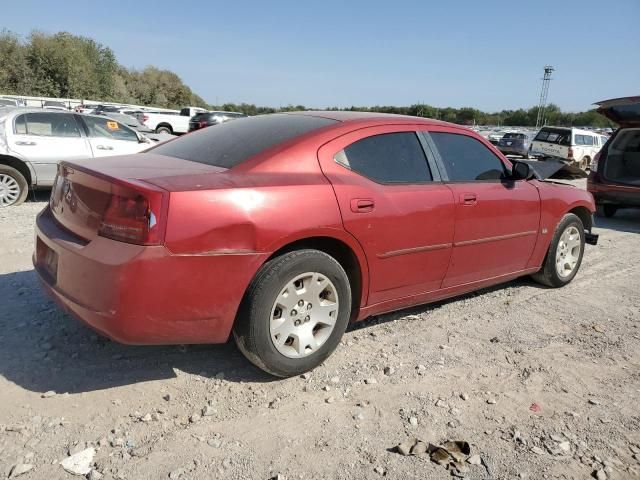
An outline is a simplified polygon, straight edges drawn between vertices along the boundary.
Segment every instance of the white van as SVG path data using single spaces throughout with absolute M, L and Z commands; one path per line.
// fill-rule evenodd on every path
M 600 150 L 606 141 L 606 137 L 591 131 L 568 127 L 543 127 L 536 135 L 531 145 L 531 154 L 536 157 L 546 158 L 551 157 L 559 158 L 568 162 L 575 162 L 584 170 L 589 168 L 591 161 Z

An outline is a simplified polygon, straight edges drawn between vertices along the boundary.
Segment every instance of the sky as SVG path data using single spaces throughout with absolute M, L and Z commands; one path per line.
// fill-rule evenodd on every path
M 66 0 L 60 3 L 43 0 L 2 1 L 0 27 L 25 36 L 34 29 L 50 33 L 64 31 L 93 38 L 113 50 L 121 64 L 139 69 L 152 65 L 172 70 L 209 103 L 244 102 L 273 107 L 302 104 L 309 107 L 431 104 L 438 107 L 472 107 L 487 111 L 535 106 L 539 100 L 543 68 L 547 63 L 555 67 L 547 99 L 568 111 L 585 111 L 597 100 L 640 94 L 640 0 L 539 0 L 532 2 L 485 0 L 386 0 L 246 1 L 188 0 L 178 1 Z

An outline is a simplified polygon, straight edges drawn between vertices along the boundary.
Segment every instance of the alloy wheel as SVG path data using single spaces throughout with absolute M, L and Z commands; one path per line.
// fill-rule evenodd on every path
M 580 233 L 574 225 L 570 225 L 565 229 L 560 238 L 556 251 L 556 271 L 560 277 L 565 278 L 571 275 L 575 268 L 580 258 L 582 243 Z
M 5 174 L 0 173 L 0 207 L 4 207 L 9 206 L 16 202 L 20 195 L 20 187 L 18 183 L 12 176 Z
M 316 352 L 327 340 L 331 335 L 338 317 L 339 305 L 339 300 L 336 287 L 327 276 L 317 272 L 308 272 L 297 276 L 287 283 L 277 297 L 271 310 L 270 327 L 270 334 L 273 344 L 280 354 L 290 358 L 303 358 Z

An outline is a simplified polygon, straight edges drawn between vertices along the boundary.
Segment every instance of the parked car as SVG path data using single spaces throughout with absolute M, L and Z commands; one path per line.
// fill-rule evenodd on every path
M 191 118 L 189 122 L 189 132 L 210 126 L 216 125 L 240 118 L 248 117 L 245 113 L 238 112 L 212 111 L 210 112 L 206 112 L 198 113 Z
M 152 142 L 122 123 L 106 117 L 78 114 L 53 110 L 15 108 L 0 110 L 0 206 L 18 205 L 26 199 L 29 188 L 46 188 L 52 186 L 57 172 L 57 165 L 60 160 L 69 160 L 135 153 L 150 147 Z
M 143 122 L 146 125 L 157 133 L 163 132 L 173 134 L 178 134 L 187 133 L 189 130 L 189 122 L 192 117 L 198 113 L 206 112 L 207 110 L 196 107 L 187 107 L 180 110 L 179 114 L 174 114 L 167 112 L 147 112 L 146 115 L 147 119 Z
M 19 106 L 19 104 L 17 100 L 9 98 L 4 98 L 0 97 L 0 107 L 15 107 Z
M 461 126 L 420 118 L 357 112 L 308 112 L 257 116 L 204 129 L 135 155 L 92 161 L 62 161 L 50 202 L 37 218 L 34 264 L 47 292 L 73 314 L 103 334 L 121 342 L 135 344 L 225 343 L 231 334 L 248 359 L 269 373 L 283 377 L 300 374 L 322 363 L 338 345 L 348 323 L 380 313 L 446 298 L 527 275 L 548 286 L 561 287 L 573 280 L 581 264 L 585 242 L 596 243 L 597 237 L 590 233 L 594 202 L 590 193 L 570 185 L 540 181 L 529 163 L 508 160 L 479 135 Z
M 497 146 L 499 142 L 502 138 L 507 132 L 503 131 L 496 131 L 498 132 L 489 133 L 487 137 L 486 137 L 490 143 Z
M 570 127 L 543 127 L 537 134 L 534 139 L 531 146 L 531 154 L 542 159 L 549 158 L 558 158 L 571 163 L 575 162 L 582 170 L 587 170 L 592 160 L 603 146 L 603 140 L 602 136 L 593 132 Z
M 58 110 L 67 111 L 69 110 L 63 101 L 44 101 L 42 104 L 43 108 L 47 109 Z
M 90 114 L 94 112 L 99 105 L 95 104 L 80 104 L 73 109 L 77 113 L 85 113 Z
M 117 113 L 128 115 L 133 117 L 137 119 L 140 124 L 144 124 L 145 120 L 148 118 L 144 110 L 129 107 L 125 107 L 118 110 Z M 142 125 L 147 129 L 146 125 Z
M 526 132 L 506 132 L 497 144 L 499 150 L 504 154 L 513 154 L 521 156 L 524 158 L 528 158 L 531 145 L 531 141 L 533 137 L 533 134 Z
M 135 117 L 121 113 L 105 113 L 104 115 L 107 117 L 117 121 L 129 127 L 139 133 L 146 138 L 150 139 L 154 143 L 161 143 L 172 139 L 176 137 L 175 135 L 164 133 L 166 132 L 156 133 L 145 125 L 140 123 Z
M 598 112 L 605 116 L 620 126 L 599 153 L 595 156 L 591 166 L 591 171 L 587 181 L 587 188 L 594 196 L 599 216 L 612 217 L 620 208 L 633 207 L 640 207 L 640 96 L 613 99 L 599 102 Z

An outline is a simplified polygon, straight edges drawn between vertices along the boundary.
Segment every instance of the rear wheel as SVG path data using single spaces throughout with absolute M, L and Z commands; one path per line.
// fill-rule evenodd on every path
M 171 128 L 167 126 L 158 126 L 156 129 L 156 133 L 160 134 L 161 133 L 166 133 L 171 134 L 173 133 Z
M 7 165 L 0 165 L 0 207 L 14 206 L 22 203 L 25 201 L 28 194 L 28 183 L 24 176 L 17 170 Z
M 314 368 L 323 362 L 336 348 L 348 324 L 351 312 L 351 290 L 347 275 L 341 265 L 332 257 L 323 252 L 315 250 L 300 250 L 285 254 L 268 262 L 261 268 L 251 284 L 243 300 L 234 329 L 234 337 L 239 348 L 248 359 L 258 367 L 275 376 L 284 377 L 298 375 Z
M 613 216 L 614 216 L 618 209 L 619 208 L 615 205 L 609 204 L 597 204 L 596 207 L 596 214 L 601 217 L 604 217 L 609 218 Z
M 589 168 L 591 160 L 589 156 L 585 156 L 580 160 L 579 165 L 579 167 L 584 171 L 585 171 Z
M 569 213 L 564 216 L 556 229 L 548 251 L 540 271 L 532 275 L 533 279 L 542 284 L 552 287 L 561 287 L 571 282 L 577 273 L 581 264 L 584 251 L 585 239 L 584 226 L 579 217 L 574 214 Z

